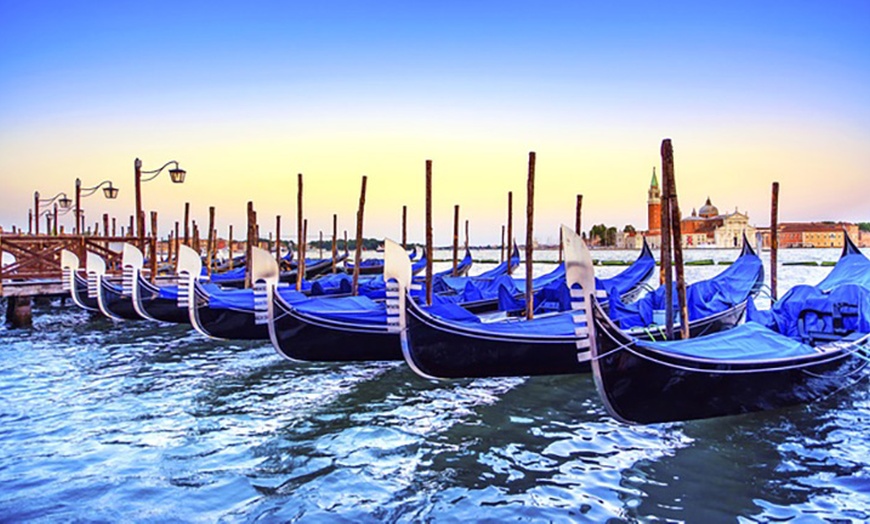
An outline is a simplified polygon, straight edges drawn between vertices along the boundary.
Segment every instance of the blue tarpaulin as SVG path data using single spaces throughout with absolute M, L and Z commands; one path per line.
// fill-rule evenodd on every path
M 386 325 L 386 307 L 384 303 L 375 302 L 367 297 L 361 296 L 351 296 L 349 297 L 312 297 L 294 304 L 293 307 L 300 312 L 308 315 L 330 320 L 356 324 L 373 325 Z
M 798 357 L 817 353 L 814 348 L 768 329 L 756 322 L 748 322 L 729 330 L 693 339 L 673 341 L 655 342 L 636 340 L 636 344 L 642 347 L 662 352 L 706 359 L 728 361 L 766 360 Z
M 753 253 L 748 253 L 741 256 L 723 272 L 711 279 L 689 285 L 686 292 L 689 317 L 690 321 L 708 317 L 714 314 L 722 312 L 745 301 L 750 297 L 762 270 L 762 263 L 759 257 Z M 666 287 L 662 286 L 632 304 L 623 304 L 619 298 L 620 293 L 614 288 L 608 291 L 610 303 L 609 317 L 622 329 L 654 325 L 653 311 L 665 309 Z M 673 293 L 674 310 L 679 312 L 676 285 L 674 282 Z

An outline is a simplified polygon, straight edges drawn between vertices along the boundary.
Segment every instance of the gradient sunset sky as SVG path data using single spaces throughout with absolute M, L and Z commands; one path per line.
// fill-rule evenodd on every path
M 780 181 L 780 220 L 870 220 L 870 5 L 869 1 L 794 2 L 287 2 L 61 2 L 0 0 L 0 225 L 25 227 L 35 189 L 44 196 L 73 191 L 76 176 L 89 186 L 110 178 L 121 191 L 116 202 L 94 196 L 84 201 L 89 225 L 106 211 L 126 224 L 133 209 L 133 160 L 139 156 L 148 170 L 175 159 L 188 171 L 187 183 L 173 186 L 167 175 L 143 185 L 144 208 L 159 210 L 162 235 L 181 217 L 185 200 L 205 230 L 208 206 L 215 204 L 220 235 L 232 222 L 241 237 L 246 201 L 254 200 L 264 237 L 281 213 L 283 232 L 295 231 L 297 173 L 304 173 L 309 238 L 332 231 L 332 213 L 339 213 L 339 229 L 353 231 L 362 174 L 368 175 L 366 237 L 400 237 L 402 204 L 409 205 L 409 239 L 423 241 L 424 162 L 434 160 L 435 243 L 450 242 L 454 203 L 471 223 L 471 243 L 497 243 L 506 213 L 507 192 L 513 190 L 517 238 L 523 238 L 527 152 L 537 151 L 536 238 L 555 241 L 560 223 L 573 224 L 575 194 L 584 194 L 584 228 L 599 223 L 646 228 L 646 193 L 663 137 L 673 139 L 680 204 L 685 215 L 709 196 L 721 211 L 749 211 L 751 224 L 768 225 L 771 181 Z M 71 213 L 60 222 L 72 228 Z

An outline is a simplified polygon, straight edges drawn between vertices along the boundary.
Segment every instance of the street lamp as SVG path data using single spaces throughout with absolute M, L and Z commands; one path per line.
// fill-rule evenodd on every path
M 113 186 L 111 181 L 106 180 L 93 187 L 85 188 L 81 188 L 81 180 L 77 177 L 75 184 L 76 188 L 75 197 L 75 234 L 80 234 L 80 230 L 83 226 L 81 216 L 81 208 L 80 203 L 81 199 L 93 195 L 96 191 L 102 187 L 104 195 L 106 199 L 113 199 L 117 198 L 119 189 Z
M 174 167 L 169 169 L 168 172 L 173 183 L 183 183 L 185 179 L 186 171 L 181 169 L 177 161 L 169 161 L 159 168 L 155 170 L 147 171 L 142 171 L 142 161 L 137 157 L 134 162 L 135 180 L 136 219 L 137 235 L 140 241 L 140 244 L 144 246 L 144 217 L 142 209 L 141 194 L 141 183 L 150 181 L 157 177 L 160 173 L 170 165 L 174 165 Z M 142 174 L 151 176 L 142 179 Z
M 34 214 L 37 218 L 35 221 L 35 234 L 39 236 L 39 224 L 38 217 L 41 215 L 39 210 L 40 204 L 50 205 L 53 203 L 57 202 L 60 207 L 65 210 L 70 209 L 71 201 L 64 192 L 59 193 L 53 197 L 48 199 L 40 199 L 40 195 L 38 191 L 34 191 Z

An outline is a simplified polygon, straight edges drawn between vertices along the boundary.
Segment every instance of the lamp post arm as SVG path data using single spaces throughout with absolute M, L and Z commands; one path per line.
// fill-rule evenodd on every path
M 177 169 L 179 167 L 177 161 L 172 160 L 166 163 L 162 166 L 156 170 L 144 171 L 140 171 L 140 175 L 153 175 L 146 178 L 141 178 L 141 182 L 147 182 L 155 178 L 167 167 L 173 163 Z
M 113 188 L 112 181 L 106 180 L 93 187 L 87 188 L 80 188 L 82 198 L 90 196 L 102 187 L 106 185 Z
M 64 198 L 68 198 L 66 193 L 65 192 L 61 192 L 51 198 L 45 199 L 38 198 L 40 204 L 50 205 L 59 199 Z

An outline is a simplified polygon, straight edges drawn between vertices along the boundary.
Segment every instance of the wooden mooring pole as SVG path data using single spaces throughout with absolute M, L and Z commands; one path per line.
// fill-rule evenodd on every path
M 336 257 L 337 259 L 337 214 L 333 214 L 333 223 L 332 246 L 332 262 L 331 267 L 332 273 L 335 274 L 337 270 L 336 264 L 337 264 Z
M 535 152 L 530 152 L 528 163 L 527 198 L 527 215 L 526 238 L 526 278 L 525 289 L 526 311 L 526 318 L 531 321 L 534 317 L 534 293 L 532 281 L 533 279 L 533 264 L 534 238 L 533 233 L 534 211 L 534 200 L 535 170 L 536 156 Z
M 214 232 L 215 210 L 215 206 L 209 206 L 209 231 L 207 243 L 207 271 L 210 279 L 213 269 L 214 252 L 216 241 Z
M 432 268 L 433 260 L 432 216 L 432 160 L 426 160 L 425 165 L 425 238 L 426 272 L 425 276 L 426 294 L 426 304 L 431 306 L 433 294 L 432 288 L 433 272 Z
M 690 335 L 689 331 L 686 286 L 684 274 L 684 265 L 682 248 L 681 225 L 681 217 L 675 180 L 675 174 L 672 143 L 670 139 L 665 139 L 662 144 L 663 178 L 667 178 L 668 197 L 670 210 L 670 224 L 672 232 L 672 238 L 677 284 L 678 303 L 680 311 L 680 330 L 682 339 L 687 340 Z
M 772 182 L 771 209 L 770 234 L 770 254 L 771 292 L 771 305 L 777 301 L 777 277 L 778 255 L 778 206 L 779 182 Z
M 669 197 L 670 193 L 668 185 L 670 180 L 663 173 L 662 182 L 661 213 L 661 252 L 660 256 L 661 264 L 661 269 L 660 276 L 662 283 L 665 287 L 665 335 L 668 340 L 673 339 L 673 323 L 674 319 L 673 304 L 672 261 L 671 242 L 672 237 L 671 230 L 671 223 L 670 202 Z M 663 162 L 664 164 L 664 151 L 662 148 Z
M 454 208 L 453 241 L 452 250 L 452 267 L 451 276 L 457 276 L 458 256 L 459 227 L 459 212 L 460 210 L 459 205 L 455 205 Z
M 297 274 L 297 282 L 301 283 L 305 276 L 305 267 L 304 260 L 307 255 L 307 236 L 308 220 L 303 218 L 302 240 L 301 245 L 301 251 L 302 265 L 301 263 L 302 272 Z
M 228 269 L 232 271 L 234 264 L 234 253 L 233 226 L 234 225 L 230 224 L 228 234 L 228 242 L 229 262 Z
M 501 227 L 501 234 L 500 257 L 500 262 L 504 262 L 505 258 L 505 227 L 503 224 Z
M 158 215 L 156 211 L 151 211 L 150 215 L 151 223 L 150 254 L 150 277 L 151 283 L 155 283 L 158 269 L 157 262 L 158 258 L 157 253 L 157 248 L 158 244 L 157 240 L 158 236 Z
M 180 226 L 179 221 L 175 221 L 174 226 L 174 256 L 175 254 L 174 263 L 174 268 L 177 273 L 178 267 L 178 257 L 180 242 L 179 236 Z
M 407 205 L 403 205 L 402 208 L 402 247 L 407 250 Z
M 254 241 L 255 229 L 255 212 L 253 206 L 253 202 L 249 201 L 247 204 L 247 209 L 246 216 L 247 226 L 245 260 L 245 288 L 251 288 L 251 255 Z
M 277 214 L 276 219 L 276 247 L 275 252 L 276 262 L 279 266 L 280 270 L 281 256 L 281 216 Z
M 363 174 L 358 212 L 357 213 L 357 221 L 355 255 L 352 282 L 352 293 L 354 296 L 358 294 L 358 285 L 362 252 L 363 230 L 363 223 L 367 177 Z
M 297 182 L 297 253 L 298 257 L 297 264 L 297 270 L 296 289 L 301 292 L 302 288 L 302 278 L 305 273 L 305 264 L 303 232 L 303 177 L 302 173 L 298 173 Z
M 190 228 L 189 224 L 190 216 L 190 203 L 185 201 L 184 210 L 184 245 L 190 247 Z
M 581 222 L 582 208 L 583 195 L 579 193 L 576 197 L 575 223 L 575 232 L 578 236 L 582 236 L 582 226 Z
M 511 190 L 508 193 L 508 205 L 507 228 L 506 251 L 505 258 L 508 262 L 507 267 L 507 273 L 511 274 L 513 270 L 510 260 L 512 256 L 513 248 L 512 209 L 513 198 Z

